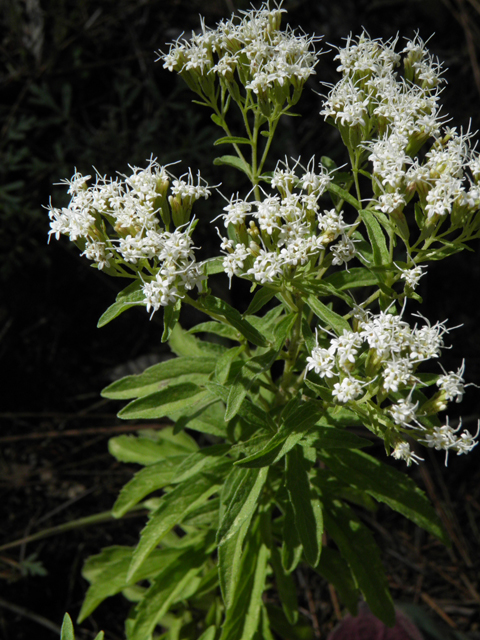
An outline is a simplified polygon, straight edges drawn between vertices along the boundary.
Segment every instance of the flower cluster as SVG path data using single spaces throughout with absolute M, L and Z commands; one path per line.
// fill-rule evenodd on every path
M 313 74 L 318 55 L 312 45 L 319 38 L 296 34 L 289 27 L 280 31 L 281 15 L 285 10 L 280 8 L 270 9 L 266 3 L 260 9 L 243 12 L 243 18 L 234 15 L 230 20 L 219 22 L 216 29 L 207 28 L 203 22 L 201 34 L 193 33 L 191 39 L 182 39 L 172 43 L 167 54 L 160 53 L 159 59 L 163 60 L 165 68 L 179 73 L 195 91 L 201 89 L 209 94 L 208 76 L 217 75 L 221 82 L 231 89 L 237 78 L 247 91 L 253 92 L 261 101 L 276 97 L 282 94 L 283 100 L 296 101 L 306 80 Z M 290 87 L 293 87 L 294 96 L 290 96 Z
M 415 375 L 419 364 L 428 360 L 439 357 L 444 344 L 443 337 L 448 331 L 443 323 L 438 323 L 433 326 L 427 321 L 421 326 L 412 327 L 398 315 L 387 312 L 376 314 L 360 310 L 357 314 L 357 331 L 344 330 L 342 336 L 330 338 L 328 345 L 320 344 L 317 336 L 317 345 L 307 358 L 306 372 L 311 371 L 325 379 L 336 401 L 343 404 L 357 400 L 364 394 L 366 400 L 376 395 L 380 403 L 389 397 L 391 404 L 381 410 L 391 418 L 391 430 L 396 433 L 397 446 L 393 454 L 396 458 L 403 459 L 409 464 L 420 458 L 411 453 L 410 447 L 402 438 L 401 434 L 407 429 L 423 444 L 447 451 L 453 450 L 460 454 L 468 452 L 477 444 L 472 436 L 465 430 L 458 438 L 449 426 L 433 427 L 422 419 L 447 408 L 447 402 L 453 400 L 460 402 L 464 395 L 465 382 L 463 378 L 464 364 L 456 373 L 450 372 L 438 377 L 436 383 L 440 391 L 429 400 L 412 401 L 412 395 L 417 386 L 422 386 L 421 378 Z M 408 390 L 408 397 L 401 396 Z
M 431 224 L 451 213 L 454 224 L 478 210 L 480 199 L 478 180 L 479 155 L 470 145 L 471 134 L 442 127 L 439 102 L 442 66 L 427 50 L 424 43 L 418 36 L 408 41 L 399 55 L 395 51 L 397 39 L 386 42 L 372 39 L 365 32 L 356 40 L 348 38 L 346 46 L 338 51 L 339 69 L 343 77 L 332 89 L 325 101 L 321 114 L 333 121 L 339 129 L 346 145 L 352 150 L 360 145 L 367 154 L 373 170 L 373 187 L 377 211 L 398 216 L 417 191 L 426 222 Z M 429 139 L 433 142 L 424 159 L 420 160 L 416 154 Z M 403 76 L 399 77 L 395 70 L 402 62 L 403 53 Z
M 231 280 L 233 275 L 246 277 L 262 284 L 278 282 L 279 278 L 291 279 L 295 276 L 297 268 L 306 265 L 312 267 L 330 244 L 331 264 L 345 264 L 355 256 L 355 245 L 345 233 L 347 226 L 343 219 L 343 212 L 335 209 L 320 211 L 319 200 L 331 181 L 331 176 L 321 164 L 319 173 L 315 173 L 315 161 L 313 157 L 301 175 L 296 174 L 299 162 L 291 169 L 287 162 L 278 165 L 271 180 L 271 186 L 278 192 L 274 195 L 266 195 L 262 201 L 246 201 L 234 197 L 224 209 L 223 220 L 228 233 L 228 238 L 221 237 L 221 248 L 226 255 L 223 261 L 224 270 Z M 247 226 L 247 217 L 251 218 Z M 340 238 L 336 244 L 331 243 Z
M 65 180 L 71 200 L 67 208 L 60 209 L 49 206 L 50 227 L 49 235 L 59 239 L 60 235 L 66 235 L 83 249 L 82 255 L 95 262 L 99 269 L 108 269 L 120 275 L 128 275 L 131 270 L 141 282 L 147 308 L 156 311 L 159 307 L 172 304 L 188 290 L 199 284 L 203 278 L 202 270 L 195 260 L 191 235 L 194 225 L 189 221 L 193 204 L 197 199 L 209 197 L 210 191 L 199 175 L 196 184 L 191 172 L 176 179 L 153 159 L 144 170 L 133 166 L 132 175 L 114 179 L 103 177 L 97 174 L 95 184 L 87 186 L 91 177 L 77 173 L 69 180 Z M 173 231 L 169 231 L 172 221 L 177 228 Z

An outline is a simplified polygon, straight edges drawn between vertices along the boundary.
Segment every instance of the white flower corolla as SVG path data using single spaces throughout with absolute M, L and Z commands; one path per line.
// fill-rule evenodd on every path
M 398 460 L 402 460 L 406 462 L 407 466 L 410 466 L 413 461 L 416 465 L 420 461 L 425 460 L 416 454 L 411 451 L 410 445 L 407 442 L 403 441 L 396 444 L 395 448 L 392 453 L 392 457 Z
M 267 2 L 260 9 L 243 12 L 243 18 L 234 15 L 230 20 L 218 22 L 216 29 L 208 29 L 202 20 L 202 32 L 198 34 L 193 33 L 190 39 L 183 38 L 172 43 L 167 54 L 159 52 L 159 59 L 164 61 L 164 68 L 181 73 L 197 73 L 201 76 L 208 74 L 217 74 L 220 80 L 232 78 L 236 69 L 240 66 L 239 76 L 247 90 L 260 95 L 276 86 L 282 87 L 290 83 L 294 85 L 303 84 L 310 75 L 314 74 L 319 55 L 312 46 L 321 38 L 295 33 L 290 27 L 280 31 L 281 14 L 286 11 L 280 8 L 270 9 Z
M 353 127 L 356 126 L 366 126 L 368 117 L 368 106 L 370 101 L 368 96 L 349 78 L 343 78 L 338 84 L 333 87 L 323 104 L 324 108 L 320 112 L 326 119 L 330 117 L 336 122 L 343 126 Z
M 356 251 L 354 241 L 344 234 L 341 240 L 336 244 L 331 246 L 330 249 L 333 256 L 332 265 L 340 265 L 345 264 L 355 257 Z
M 463 360 L 461 367 L 456 372 L 449 372 L 439 377 L 436 383 L 440 390 L 444 392 L 446 400 L 451 401 L 455 400 L 458 403 L 462 401 L 465 390 L 465 381 L 463 377 L 465 369 L 465 363 Z
M 356 41 L 350 35 L 346 40 L 346 46 L 339 48 L 339 52 L 335 59 L 341 61 L 336 71 L 341 71 L 345 75 L 351 76 L 356 75 L 362 76 L 367 72 L 379 75 L 389 74 L 399 65 L 401 57 L 394 51 L 397 39 L 392 40 L 385 42 L 379 39 L 371 39 L 367 32 L 364 31 Z
M 476 435 L 472 436 L 468 431 L 464 430 L 459 437 L 456 435 L 462 427 L 462 420 L 460 419 L 457 428 L 455 429 L 449 425 L 448 415 L 445 424 L 440 427 L 433 427 L 431 431 L 425 435 L 424 444 L 437 450 L 445 450 L 445 464 L 447 467 L 448 461 L 448 455 L 450 450 L 454 451 L 459 455 L 468 453 L 478 444 L 477 439 L 480 432 L 480 420 L 478 423 Z
M 259 254 L 255 259 L 254 265 L 247 271 L 247 275 L 251 275 L 254 279 L 262 284 L 268 283 L 272 283 L 283 273 L 283 262 L 279 254 L 267 251 L 268 250 L 261 249 Z
M 386 391 L 392 391 L 397 392 L 400 386 L 407 386 L 412 381 L 413 367 L 412 361 L 408 358 L 394 358 L 387 360 L 382 373 L 383 382 L 383 386 Z
M 341 368 L 345 368 L 355 363 L 356 356 L 362 344 L 363 340 L 362 336 L 358 333 L 351 331 L 344 330 L 342 335 L 337 338 L 332 339 L 328 350 L 331 354 L 336 356 L 338 363 Z
M 396 424 L 406 427 L 412 427 L 411 423 L 417 421 L 417 415 L 416 411 L 420 402 L 413 403 L 409 398 L 406 399 L 402 398 L 391 406 L 388 410 Z
M 427 324 L 421 328 L 415 327 L 412 333 L 412 342 L 409 357 L 414 361 L 420 361 L 429 359 L 439 357 L 441 353 L 441 348 L 444 347 L 443 335 L 449 332 L 444 323 L 440 322 L 431 326 L 428 320 L 419 314 L 414 314 L 425 320 Z
M 377 204 L 375 206 L 376 209 L 381 211 L 384 213 L 389 214 L 394 212 L 398 209 L 403 209 L 406 203 L 405 198 L 402 193 L 397 191 L 385 193 L 379 196 Z
M 306 371 L 312 370 L 321 377 L 331 378 L 336 375 L 335 366 L 335 356 L 327 349 L 317 346 L 312 350 L 311 355 L 307 357 L 307 364 Z
M 354 400 L 360 396 L 364 385 L 361 381 L 351 377 L 345 377 L 341 382 L 335 383 L 332 392 L 332 394 L 338 402 L 345 403 Z
M 399 269 L 401 276 L 400 276 L 411 289 L 415 289 L 418 285 L 421 278 L 426 273 L 422 270 L 426 268 L 418 265 L 409 269 Z

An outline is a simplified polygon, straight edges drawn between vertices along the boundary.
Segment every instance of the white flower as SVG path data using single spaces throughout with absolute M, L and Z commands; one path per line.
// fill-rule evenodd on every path
M 336 397 L 337 401 L 341 403 L 345 403 L 349 401 L 354 400 L 362 393 L 362 383 L 358 380 L 354 378 L 350 377 L 346 377 L 339 383 L 335 383 L 332 395 Z
M 351 331 L 344 330 L 342 336 L 332 339 L 329 351 L 333 356 L 335 354 L 338 359 L 340 367 L 344 368 L 355 363 L 355 358 L 363 341 L 362 336 L 358 333 Z
M 345 264 L 352 259 L 356 255 L 356 251 L 355 246 L 353 241 L 345 235 L 343 235 L 342 239 L 336 244 L 330 247 L 330 249 L 334 257 L 332 261 L 332 265 L 338 265 Z
M 457 404 L 462 401 L 465 390 L 465 380 L 463 379 L 463 375 L 465 368 L 465 362 L 463 361 L 461 366 L 458 370 L 457 373 L 451 372 L 439 377 L 436 383 L 439 388 L 445 393 L 445 399 L 449 401 L 456 399 Z
M 401 278 L 405 280 L 406 284 L 412 289 L 415 289 L 418 285 L 420 278 L 424 275 L 424 271 L 421 270 L 426 268 L 418 265 L 410 269 L 398 269 L 401 273 Z
M 416 421 L 416 411 L 420 402 L 413 403 L 409 398 L 405 399 L 401 398 L 398 402 L 392 405 L 388 411 L 392 416 L 395 423 L 405 427 L 411 427 L 411 423 Z
M 394 358 L 386 363 L 382 374 L 383 378 L 383 386 L 385 390 L 389 392 L 392 391 L 397 392 L 400 386 L 406 386 L 410 383 L 412 379 L 413 365 L 410 359 L 406 358 L 402 358 L 396 359 Z
M 307 357 L 307 364 L 306 371 L 313 370 L 321 377 L 332 378 L 335 374 L 334 367 L 335 369 L 335 359 L 330 350 L 317 346 L 311 351 L 311 356 Z
M 425 460 L 412 452 L 410 446 L 407 442 L 403 441 L 398 443 L 395 448 L 391 455 L 398 460 L 404 460 L 409 467 L 413 461 L 416 465 L 420 461 Z

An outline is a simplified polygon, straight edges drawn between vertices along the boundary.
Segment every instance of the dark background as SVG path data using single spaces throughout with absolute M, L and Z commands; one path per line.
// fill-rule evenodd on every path
M 56 634 L 34 616 L 42 615 L 58 627 L 66 610 L 76 617 L 86 585 L 79 572 L 84 558 L 109 544 L 134 544 L 143 520 L 85 527 L 44 540 L 2 549 L 1 545 L 64 522 L 109 509 L 120 487 L 129 479 L 134 468 L 116 463 L 107 452 L 107 438 L 124 426 L 116 418 L 117 404 L 101 400 L 98 392 L 115 377 L 139 370 L 161 357 L 161 316 L 149 320 L 144 310 L 133 309 L 102 329 L 96 329 L 97 320 L 125 284 L 91 269 L 66 238 L 47 246 L 48 216 L 42 204 L 67 205 L 66 188 L 51 185 L 75 172 L 111 174 L 128 172 L 128 164 L 142 166 L 152 154 L 163 164 L 182 159 L 180 173 L 190 166 L 214 185 L 222 181 L 225 195 L 242 186 L 211 163 L 216 155 L 211 144 L 219 135 L 205 110 L 191 103 L 192 96 L 175 75 L 165 71 L 154 53 L 184 32 L 198 28 L 201 13 L 209 26 L 250 4 L 243 0 L 4 0 L 0 4 L 0 368 L 1 375 L 0 448 L 0 636 L 6 640 L 32 638 L 51 640 Z M 405 522 L 380 511 L 374 521 L 396 599 L 418 603 L 441 619 L 429 597 L 458 629 L 472 633 L 479 627 L 478 591 L 480 536 L 479 450 L 469 456 L 451 460 L 446 473 L 442 456 L 428 455 L 423 469 L 412 472 L 444 514 L 458 543 L 448 553 Z M 289 24 L 324 37 L 322 47 L 328 51 L 350 33 L 359 35 L 363 26 L 373 38 L 412 37 L 417 30 L 447 67 L 443 104 L 456 126 L 479 128 L 480 73 L 477 60 L 480 37 L 480 3 L 476 0 L 339 0 L 335 3 L 304 0 L 285 0 Z M 446 370 L 457 369 L 466 357 L 466 378 L 480 385 L 479 302 L 479 255 L 465 252 L 442 263 L 432 264 L 421 284 L 422 311 L 432 322 L 449 319 L 449 326 L 464 325 L 447 337 L 453 348 L 442 355 Z M 328 155 L 340 160 L 338 140 L 319 115 L 321 104 L 319 80 L 334 83 L 338 78 L 332 50 L 321 59 L 297 109 L 304 117 L 287 120 L 271 157 Z M 77 635 L 91 639 L 98 628 L 105 628 L 109 639 L 121 638 L 125 606 L 120 597 L 103 604 Z M 323 632 L 333 625 L 332 607 L 326 586 L 307 576 L 304 599 L 307 612 L 310 588 Z M 479 410 L 478 390 L 471 386 L 461 407 L 464 423 L 474 429 Z M 198 216 L 212 219 L 220 212 L 223 200 L 217 195 L 197 209 Z M 201 239 L 204 251 L 217 243 L 213 229 Z M 395 557 L 395 553 L 417 567 L 413 569 Z M 443 578 L 433 567 L 443 567 Z

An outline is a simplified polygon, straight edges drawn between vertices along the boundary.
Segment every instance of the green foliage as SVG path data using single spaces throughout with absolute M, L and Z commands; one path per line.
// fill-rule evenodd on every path
M 313 634 L 298 610 L 295 571 L 303 563 L 333 584 L 346 607 L 354 614 L 361 593 L 376 616 L 392 627 L 396 616 L 377 544 L 356 511 L 386 504 L 443 542 L 449 541 L 431 504 L 408 476 L 362 450 L 372 443 L 351 429 L 364 428 L 384 443 L 386 453 L 409 464 L 420 461 L 407 440 L 463 454 L 476 445 L 468 431 L 459 435 L 436 415 L 464 391 L 463 370 L 443 376 L 416 371 L 421 364 L 441 354 L 445 325 L 412 327 L 402 318 L 406 298 L 421 299 L 414 291 L 425 261 L 447 257 L 480 233 L 478 192 L 472 185 L 480 176 L 480 160 L 461 133 L 437 130 L 425 159 L 415 156 L 425 142 L 423 102 L 409 114 L 414 131 L 392 132 L 401 119 L 384 115 L 378 105 L 405 107 L 405 92 L 435 102 L 439 93 L 412 70 L 410 52 L 403 59 L 404 81 L 396 81 L 394 43 L 371 43 L 365 33 L 354 47 L 372 58 L 365 74 L 343 66 L 342 91 L 363 91 L 356 116 L 338 111 L 341 99 L 326 100 L 324 113 L 339 130 L 352 166 L 342 173 L 324 156 L 318 174 L 314 163 L 264 171 L 278 123 L 296 104 L 317 56 L 309 49 L 315 41 L 280 30 L 281 10 L 264 7 L 220 34 L 216 47 L 206 31 L 162 56 L 166 67 L 176 70 L 225 134 L 215 144 L 231 144 L 236 154 L 219 157 L 213 163 L 240 171 L 249 179 L 253 201 L 233 196 L 223 215 L 227 237 L 222 238 L 222 256 L 196 264 L 192 236 L 199 220 L 191 213 L 195 201 L 211 194 L 200 178 L 177 179 L 154 161 L 121 182 L 104 180 L 89 188 L 81 175 L 72 187 L 74 204 L 85 203 L 83 240 L 98 267 L 113 276 L 135 278 L 98 321 L 101 327 L 134 305 L 144 305 L 152 314 L 164 307 L 164 340 L 176 357 L 109 385 L 103 392 L 105 398 L 130 401 L 117 415 L 124 420 L 169 419 L 172 425 L 110 440 L 109 451 L 120 461 L 143 465 L 121 491 L 112 511 L 116 518 L 142 506 L 149 515 L 135 548 L 109 547 L 86 562 L 83 576 L 91 583 L 78 620 L 84 620 L 104 599 L 119 593 L 134 603 L 126 623 L 127 640 L 148 640 L 161 632 L 166 640 L 237 640 L 310 639 Z M 433 185 L 448 163 L 442 159 L 452 139 L 467 159 L 471 190 L 452 204 L 448 224 L 444 200 L 432 211 Z M 250 282 L 252 298 L 244 314 L 209 288 L 208 277 L 222 271 Z M 250 35 L 273 65 L 278 63 L 285 37 L 302 51 L 288 76 L 281 63 L 275 80 L 251 67 Z M 400 178 L 374 159 L 391 133 L 401 159 Z M 187 332 L 180 325 L 180 306 L 194 308 L 204 320 Z M 70 237 L 77 234 L 75 217 L 50 207 L 51 215 Z M 231 135 L 229 112 L 235 106 L 248 136 Z M 420 204 L 409 222 L 403 212 L 417 189 Z M 376 71 L 391 75 L 389 83 L 366 84 Z M 362 197 L 363 179 L 369 181 L 370 198 Z M 465 166 L 447 177 L 460 190 L 457 176 Z M 273 591 L 275 604 L 264 603 L 265 592 Z M 416 179 L 407 179 L 407 166 L 416 168 Z M 320 211 L 320 201 L 328 199 L 330 208 Z

